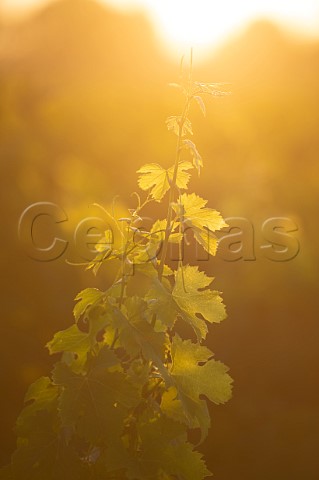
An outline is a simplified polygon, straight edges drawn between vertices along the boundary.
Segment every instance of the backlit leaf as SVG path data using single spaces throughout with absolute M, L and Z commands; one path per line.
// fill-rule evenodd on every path
M 207 277 L 204 272 L 200 272 L 197 266 L 184 266 L 177 271 L 175 275 L 175 285 L 171 294 L 179 308 L 179 312 L 184 320 L 190 324 L 194 329 L 199 340 L 205 338 L 208 330 L 205 320 L 211 323 L 218 323 L 226 318 L 225 308 L 220 297 L 218 292 L 207 288 L 213 280 L 213 278 Z M 204 318 L 199 318 L 198 314 Z
M 107 367 L 112 365 L 116 360 L 111 357 L 106 359 L 102 349 L 92 368 L 87 375 L 76 374 L 65 364 L 59 363 L 55 366 L 53 378 L 55 384 L 64 387 L 60 399 L 60 413 L 62 422 L 65 427 L 75 428 L 80 436 L 86 440 L 96 444 L 104 440 L 111 441 L 120 435 L 123 428 L 123 422 L 130 408 L 136 406 L 140 399 L 137 387 L 132 384 L 124 373 L 116 372 L 110 372 Z
M 29 387 L 24 399 L 25 405 L 17 420 L 16 427 L 19 438 L 20 437 L 28 436 L 32 430 L 35 417 L 39 411 L 45 411 L 50 412 L 57 407 L 57 401 L 59 393 L 58 387 L 54 386 L 48 377 L 41 377 Z
M 165 285 L 154 278 L 152 287 L 146 295 L 150 310 L 162 324 L 169 328 L 174 326 L 177 316 L 179 316 L 193 328 L 199 341 L 205 338 L 208 330 L 206 322 L 213 323 L 219 323 L 226 318 L 226 314 L 225 307 L 222 302 L 219 292 L 207 288 L 213 280 L 213 278 L 207 277 L 204 272 L 200 272 L 197 266 L 183 266 L 175 272 L 175 283 L 172 290 L 169 281 L 164 281 Z
M 120 344 L 124 347 L 128 354 L 134 357 L 142 352 L 144 358 L 149 359 L 155 364 L 166 380 L 168 380 L 167 372 L 164 363 L 165 351 L 167 339 L 163 332 L 156 332 L 146 318 L 146 311 L 147 305 L 145 301 L 136 296 L 127 298 L 125 303 L 126 315 L 118 310 L 114 312 L 114 325 L 118 330 L 120 334 Z
M 196 146 L 191 140 L 187 139 L 183 141 L 183 145 L 190 151 L 193 158 L 193 161 L 194 165 L 198 172 L 198 176 L 200 174 L 200 170 L 202 166 L 203 168 L 203 163 L 202 158 L 198 151 Z
M 164 414 L 170 418 L 182 423 L 189 424 L 188 420 L 184 412 L 183 405 L 181 401 L 178 397 L 178 392 L 175 386 L 171 386 L 168 390 L 163 393 L 161 401 L 161 409 Z
M 12 471 L 14 480 L 58 480 L 70 478 L 75 478 L 78 480 L 88 480 L 89 476 L 88 466 L 84 463 L 74 449 L 57 430 L 58 420 L 55 412 L 39 411 L 34 421 L 33 428 L 27 438 L 21 438 L 17 449 L 12 458 Z
M 178 308 L 172 296 L 170 285 L 169 281 L 165 281 L 165 285 L 156 278 L 154 278 L 151 289 L 148 292 L 145 297 L 148 303 L 148 307 L 151 314 L 155 314 L 157 321 L 160 321 L 162 325 L 166 328 L 171 328 L 174 326 L 178 313 Z
M 108 315 L 105 311 L 101 311 L 99 308 L 94 311 L 91 311 L 88 321 L 88 331 L 84 332 L 80 330 L 77 324 L 75 324 L 65 330 L 60 331 L 56 333 L 51 341 L 47 344 L 50 354 L 62 352 L 69 352 L 76 355 L 73 367 L 76 371 L 80 371 L 86 363 L 88 353 L 91 351 L 98 342 L 97 338 L 97 334 L 107 326 L 110 322 Z
M 213 233 L 223 228 L 227 225 L 221 216 L 219 212 L 210 208 L 206 208 L 207 201 L 203 199 L 195 194 L 185 194 L 187 193 L 181 195 L 179 202 L 174 208 L 184 225 L 191 228 L 197 241 L 209 254 L 214 255 L 216 254 L 217 246 L 217 240 Z
M 154 418 L 151 412 L 147 412 L 140 420 L 138 427 L 138 431 L 141 442 L 141 454 L 139 460 L 142 478 L 164 478 L 160 475 L 164 474 L 185 480 L 202 480 L 211 474 L 207 469 L 200 453 L 194 451 L 192 445 L 187 442 L 184 428 L 178 423 L 161 415 Z M 159 449 L 158 442 L 161 438 L 161 446 Z
M 184 137 L 189 134 L 193 136 L 192 125 L 189 119 L 181 116 L 171 116 L 167 118 L 166 122 L 168 130 L 173 131 L 176 136 L 179 136 L 181 132 L 181 136 Z
M 172 360 L 171 374 L 173 379 L 185 412 L 191 417 L 196 417 L 203 430 L 206 422 L 209 424 L 209 415 L 205 417 L 205 413 L 203 410 L 203 401 L 200 397 L 203 395 L 216 404 L 226 403 L 231 397 L 232 387 L 232 380 L 228 373 L 228 368 L 222 363 L 211 358 L 213 354 L 208 348 L 191 342 L 190 340 L 182 341 L 178 335 L 173 338 L 171 354 Z
M 169 169 L 165 169 L 159 165 L 154 163 L 144 165 L 138 171 L 139 175 L 138 183 L 140 188 L 145 191 L 150 190 L 151 197 L 155 200 L 160 202 L 169 189 L 174 173 L 174 167 L 170 167 Z M 178 188 L 183 189 L 187 188 L 190 175 L 187 171 L 193 168 L 192 164 L 189 162 L 180 162 L 177 175 L 176 182 Z
M 75 306 L 73 311 L 76 321 L 83 315 L 88 307 L 96 302 L 101 299 L 103 293 L 99 290 L 95 288 L 87 288 L 80 292 L 75 298 L 75 300 L 79 300 L 77 304 Z

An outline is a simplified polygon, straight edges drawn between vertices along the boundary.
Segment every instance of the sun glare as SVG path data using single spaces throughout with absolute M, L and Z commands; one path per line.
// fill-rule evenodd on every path
M 108 3 L 121 8 L 129 7 L 138 5 L 143 6 L 153 23 L 158 34 L 168 49 L 175 53 L 180 50 L 185 51 L 191 47 L 195 47 L 197 51 L 202 53 L 207 49 L 220 43 L 228 37 L 231 31 L 239 29 L 248 13 L 243 8 L 242 3 L 237 0 L 231 2 L 231 9 L 227 0 L 216 3 L 214 0 L 198 0 L 194 1 L 176 0 L 140 0 L 137 2 L 126 0 L 108 0 Z
M 158 33 L 164 43 L 174 54 L 178 51 L 185 51 L 190 47 L 195 47 L 197 53 L 205 55 L 207 50 L 217 46 L 255 19 L 262 18 L 267 18 L 308 34 L 318 35 L 319 29 L 319 0 L 293 0 L 289 2 L 274 0 L 223 0 L 218 2 L 213 0 L 102 0 L 120 8 L 130 8 L 143 7 L 151 18 Z
M 150 12 L 154 21 L 157 23 L 161 33 L 166 42 L 175 48 L 177 47 L 186 48 L 193 46 L 201 49 L 217 43 L 223 39 L 233 25 L 234 19 L 237 24 L 240 24 L 241 11 L 238 4 L 236 11 L 239 15 L 227 16 L 227 10 L 221 1 L 217 11 L 213 4 L 202 0 L 198 1 L 195 8 L 193 2 L 188 3 L 179 0 L 174 2 L 165 2 L 152 3 L 152 8 Z

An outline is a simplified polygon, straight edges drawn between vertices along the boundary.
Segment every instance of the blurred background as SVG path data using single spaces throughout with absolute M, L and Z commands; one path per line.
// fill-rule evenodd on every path
M 1 266 L 1 347 L 0 351 L 1 419 L 0 464 L 7 463 L 15 446 L 14 425 L 28 385 L 42 375 L 48 375 L 55 358 L 50 357 L 44 346 L 55 332 L 72 324 L 73 297 L 86 286 L 105 287 L 112 278 L 106 267 L 97 278 L 80 266 L 70 266 L 65 261 L 82 262 L 74 246 L 74 232 L 80 219 L 101 214 L 90 205 L 95 202 L 108 206 L 116 194 L 120 212 L 135 204 L 129 193 L 136 190 L 136 170 L 147 161 L 169 166 L 173 163 L 175 139 L 165 129 L 165 118 L 180 112 L 182 97 L 167 84 L 178 81 L 180 56 L 194 46 L 194 77 L 199 81 L 231 82 L 232 96 L 207 100 L 207 119 L 193 108 L 194 140 L 203 156 L 205 169 L 200 179 L 194 178 L 189 186 L 226 217 L 243 216 L 254 226 L 254 261 L 227 262 L 220 255 L 199 265 L 216 278 L 214 287 L 222 291 L 229 317 L 222 325 L 212 327 L 207 342 L 218 358 L 229 365 L 235 382 L 233 399 L 225 407 L 211 407 L 213 423 L 208 439 L 201 448 L 216 480 L 317 480 L 319 473 L 318 441 L 319 431 L 319 328 L 318 324 L 319 208 L 319 1 L 271 2 L 188 2 L 122 1 L 60 0 L 56 2 L 4 0 L 0 5 L 0 50 Z M 39 262 L 31 258 L 17 234 L 20 215 L 30 204 L 43 201 L 57 203 L 68 217 L 59 225 L 45 218 L 39 219 L 37 240 L 41 246 L 48 245 L 56 234 L 69 242 L 66 252 L 57 261 Z M 270 262 L 261 246 L 267 244 L 261 228 L 267 217 L 290 217 L 299 228 L 294 234 L 300 245 L 299 255 L 287 262 Z M 189 261 L 197 260 L 191 251 Z

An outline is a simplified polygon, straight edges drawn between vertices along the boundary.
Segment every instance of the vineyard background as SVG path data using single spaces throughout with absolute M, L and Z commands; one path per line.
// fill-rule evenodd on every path
M 269 22 L 259 20 L 194 69 L 199 80 L 232 82 L 232 96 L 212 103 L 205 120 L 195 111 L 196 144 L 205 153 L 205 174 L 200 180 L 200 194 L 225 217 L 244 216 L 254 224 L 256 261 L 226 262 L 220 257 L 201 264 L 208 274 L 216 276 L 216 288 L 222 291 L 229 318 L 208 337 L 208 344 L 220 359 L 230 366 L 235 383 L 234 397 L 230 403 L 213 411 L 213 430 L 202 450 L 217 479 L 316 479 L 319 465 L 316 446 L 319 432 L 317 371 L 319 362 L 317 312 L 318 249 L 319 125 L 319 44 L 291 36 Z M 95 201 L 105 205 L 118 193 L 121 211 L 130 201 L 127 193 L 136 189 L 136 171 L 142 163 L 157 162 L 170 164 L 173 138 L 165 132 L 165 117 L 178 111 L 178 98 L 166 85 L 176 79 L 177 67 L 161 51 L 149 24 L 142 16 L 119 14 L 86 0 L 66 0 L 48 7 L 21 23 L 12 25 L 0 20 L 0 136 L 2 211 L 1 246 L 1 368 L 0 372 L 2 432 L 0 444 L 0 463 L 5 464 L 14 448 L 15 439 L 12 429 L 28 385 L 37 378 L 48 373 L 53 362 L 44 347 L 56 331 L 68 327 L 72 321 L 73 298 L 84 286 L 104 286 L 110 274 L 106 269 L 97 280 L 90 273 L 66 264 L 65 259 L 80 261 L 72 244 L 73 232 L 79 220 L 93 213 L 87 206 Z M 54 262 L 40 263 L 28 258 L 17 236 L 18 221 L 23 209 L 37 201 L 54 201 L 67 212 L 69 219 L 58 227 L 46 222 L 38 242 L 48 242 L 55 231 L 71 242 L 66 255 Z M 289 262 L 270 262 L 259 247 L 263 242 L 260 226 L 270 216 L 291 217 L 298 225 L 299 255 Z M 193 191 L 198 190 L 196 180 L 192 180 Z

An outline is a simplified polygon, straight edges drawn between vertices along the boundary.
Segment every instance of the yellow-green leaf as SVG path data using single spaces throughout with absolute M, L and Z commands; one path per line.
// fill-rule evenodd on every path
M 109 318 L 107 314 L 98 310 L 93 310 L 90 314 L 88 325 L 88 332 L 84 332 L 80 330 L 77 324 L 75 324 L 65 330 L 60 331 L 56 333 L 51 341 L 47 344 L 50 354 L 64 352 L 68 352 L 75 355 L 73 365 L 74 371 L 81 371 L 86 363 L 88 353 L 93 349 L 98 342 L 97 337 L 98 332 L 102 331 L 109 323 Z
M 136 406 L 140 400 L 139 391 L 140 387 L 134 386 L 125 374 L 118 372 L 111 372 L 107 367 L 116 361 L 114 353 L 114 362 L 110 356 L 111 352 L 104 348 L 96 358 L 92 369 L 85 375 L 74 373 L 68 366 L 63 363 L 56 364 L 53 375 L 54 384 L 63 387 L 60 399 L 60 415 L 63 426 L 76 429 L 79 435 L 87 441 L 94 443 L 106 436 L 110 442 L 119 436 L 123 427 L 123 421 L 129 409 Z
M 177 398 L 178 392 L 175 386 L 171 386 L 168 390 L 163 393 L 161 401 L 161 409 L 167 417 L 179 422 L 188 424 L 187 418 L 184 412 L 183 407 L 181 400 Z
M 190 152 L 193 158 L 193 163 L 196 169 L 197 169 L 198 175 L 200 175 L 200 170 L 202 166 L 203 168 L 203 162 L 202 158 L 197 149 L 196 145 L 191 140 L 187 139 L 186 138 L 183 142 L 184 148 L 187 148 Z
M 228 367 L 218 361 L 211 359 L 213 353 L 206 347 L 199 344 L 193 343 L 189 340 L 183 341 L 177 334 L 173 339 L 171 355 L 172 355 L 172 365 L 171 374 L 174 378 L 179 389 L 188 397 L 195 401 L 199 400 L 200 395 L 204 395 L 210 400 L 216 404 L 222 404 L 226 402 L 231 398 L 232 386 L 232 380 L 228 373 Z
M 76 322 L 86 310 L 89 306 L 93 305 L 96 302 L 102 297 L 103 293 L 99 290 L 95 288 L 87 288 L 80 292 L 75 298 L 75 300 L 79 300 L 79 301 L 75 306 L 73 311 Z
M 140 188 L 145 191 L 150 190 L 150 193 L 153 199 L 160 202 L 161 200 L 170 188 L 170 184 L 173 178 L 174 172 L 174 165 L 168 169 L 165 169 L 161 166 L 152 162 L 151 164 L 146 164 L 136 172 L 142 174 L 139 176 L 138 183 Z M 181 189 L 186 189 L 189 181 L 190 175 L 187 171 L 193 168 L 192 164 L 189 162 L 180 162 L 177 173 L 176 182 L 177 187 Z
M 178 398 L 181 402 L 185 413 L 191 418 L 198 421 L 202 431 L 202 439 L 206 434 L 210 423 L 209 416 L 205 410 L 205 401 L 201 399 L 203 395 L 216 404 L 222 404 L 226 402 L 231 398 L 232 392 L 232 379 L 228 373 L 228 367 L 222 363 L 211 358 L 214 354 L 207 348 L 197 343 L 193 343 L 189 340 L 184 341 L 176 334 L 173 339 L 171 352 L 172 364 L 170 372 L 178 392 Z
M 226 314 L 225 307 L 218 292 L 207 288 L 214 279 L 206 276 L 204 272 L 200 272 L 197 266 L 183 266 L 175 272 L 175 283 L 172 291 L 168 281 L 160 282 L 156 279 L 153 280 L 153 284 L 146 296 L 149 305 L 149 309 L 152 314 L 156 314 L 156 319 L 169 328 L 174 326 L 177 316 L 179 316 L 193 328 L 199 341 L 205 338 L 208 330 L 206 322 L 214 323 L 218 323 L 226 318 Z
M 179 203 L 174 206 L 175 210 L 184 224 L 192 229 L 196 240 L 209 254 L 214 255 L 216 254 L 217 246 L 217 238 L 212 234 L 228 225 L 225 222 L 218 211 L 210 208 L 206 208 L 207 201 L 193 193 L 189 194 L 184 193 L 180 196 Z
M 207 288 L 214 279 L 207 276 L 204 272 L 200 272 L 197 266 L 184 266 L 177 271 L 175 275 L 175 285 L 171 294 L 179 308 L 179 312 L 184 320 L 188 322 L 194 329 L 199 340 L 205 338 L 207 333 L 207 324 L 203 319 L 211 323 L 219 323 L 226 318 L 226 314 L 225 307 L 222 302 L 219 292 Z

